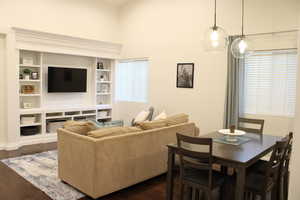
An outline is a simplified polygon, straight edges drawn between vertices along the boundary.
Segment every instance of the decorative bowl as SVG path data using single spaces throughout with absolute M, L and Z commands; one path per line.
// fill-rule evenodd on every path
M 222 129 L 218 131 L 220 133 L 226 136 L 226 140 L 230 142 L 236 142 L 238 140 L 237 136 L 241 136 L 246 134 L 246 132 L 241 130 L 235 130 L 235 132 L 234 133 L 230 133 L 230 129 Z

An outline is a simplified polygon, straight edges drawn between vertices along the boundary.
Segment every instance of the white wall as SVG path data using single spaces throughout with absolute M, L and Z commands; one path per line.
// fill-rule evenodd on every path
M 205 0 L 191 0 L 187 1 L 177 0 L 139 0 L 127 5 L 123 7 L 121 14 L 122 45 L 124 45 L 123 54 L 123 58 L 130 58 L 147 57 L 151 60 L 150 69 L 150 95 L 149 104 L 153 105 L 159 110 L 165 109 L 169 114 L 183 112 L 190 114 L 192 121 L 195 121 L 200 128 L 202 133 L 206 133 L 221 128 L 223 124 L 223 116 L 226 82 L 227 64 L 225 52 L 217 54 L 208 53 L 203 50 L 203 36 L 206 29 L 212 25 L 212 15 L 213 2 Z M 267 0 L 263 1 L 259 0 L 246 1 L 246 21 L 245 25 L 246 33 L 257 33 L 293 29 L 297 28 L 297 19 L 295 19 L 297 11 L 295 7 L 297 0 Z M 225 1 L 218 1 L 218 22 L 231 34 L 238 34 L 240 30 L 240 0 L 227 0 Z M 195 84 L 194 89 L 176 89 L 176 64 L 179 62 L 195 62 Z M 141 106 L 137 106 L 133 103 L 119 103 L 121 110 L 119 110 L 119 118 L 131 115 L 132 118 L 139 110 Z
M 293 149 L 291 169 L 292 173 L 291 178 L 290 196 L 289 200 L 298 200 L 300 197 L 299 182 L 300 184 L 300 174 L 299 176 L 300 170 L 300 161 L 298 157 L 300 154 L 300 103 L 300 70 L 298 70 L 297 94 L 297 105 L 296 112 L 295 125 L 295 129 Z M 298 33 L 298 49 L 300 49 L 300 31 Z M 300 29 L 300 13 L 299 11 L 299 22 L 298 20 L 299 27 L 299 31 Z M 299 57 L 298 62 L 300 65 L 300 53 L 298 55 Z M 300 12 L 300 3 L 300 2 L 299 1 L 298 7 Z
M 119 21 L 117 9 L 99 0 L 42 0 L 44 1 L 36 0 L 28 0 L 24 1 L 16 0 L 0 0 L 0 17 L 1 21 L 0 26 L 0 32 L 7 29 L 12 26 L 17 27 L 35 30 L 61 34 L 73 36 L 112 42 L 119 42 Z
M 5 49 L 5 36 L 0 34 L 0 145 L 6 141 L 5 134 L 6 115 L 5 108 L 5 86 L 5 53 L 4 55 Z

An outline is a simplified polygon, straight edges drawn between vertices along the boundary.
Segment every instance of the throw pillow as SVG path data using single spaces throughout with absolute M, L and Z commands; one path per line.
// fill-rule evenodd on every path
M 148 130 L 153 129 L 166 127 L 167 126 L 167 122 L 164 120 L 155 120 L 153 121 L 141 122 L 136 125 L 144 130 Z
M 113 136 L 120 135 L 128 133 L 138 132 L 142 130 L 141 129 L 137 127 L 110 127 L 108 128 L 103 128 L 88 132 L 87 135 L 94 138 L 98 138 L 97 139 L 109 136 Z
M 63 128 L 69 131 L 82 135 L 87 135 L 87 133 L 96 129 L 97 128 L 92 122 L 84 121 L 68 121 L 64 124 Z
M 134 123 L 142 122 L 146 120 L 149 114 L 149 111 L 143 111 L 145 110 L 141 111 L 136 117 L 135 116 Z
M 175 125 L 183 123 L 187 123 L 188 121 L 189 116 L 185 114 L 175 114 L 177 115 L 170 116 L 165 119 L 167 123 L 168 127 L 169 126 Z
M 168 118 L 167 117 L 167 116 L 164 110 L 163 112 L 162 112 L 153 119 L 155 120 L 159 120 Z

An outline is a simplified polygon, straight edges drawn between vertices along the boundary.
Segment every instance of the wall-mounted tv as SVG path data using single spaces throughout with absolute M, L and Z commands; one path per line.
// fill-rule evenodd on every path
M 48 92 L 51 93 L 58 93 L 79 92 L 86 92 L 87 88 L 87 69 L 77 68 L 73 68 L 53 67 L 49 66 L 48 69 Z

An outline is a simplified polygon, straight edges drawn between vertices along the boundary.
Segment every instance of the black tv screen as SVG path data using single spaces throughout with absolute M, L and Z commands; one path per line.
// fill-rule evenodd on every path
M 87 71 L 86 69 L 76 68 L 70 68 L 52 67 L 48 67 L 48 91 L 49 93 L 70 92 L 86 92 L 87 88 Z

